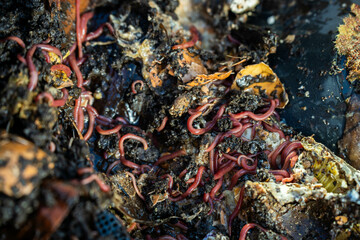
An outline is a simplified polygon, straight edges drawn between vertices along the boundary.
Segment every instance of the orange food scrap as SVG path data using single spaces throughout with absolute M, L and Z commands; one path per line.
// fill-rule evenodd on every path
M 288 102 L 288 96 L 283 85 L 277 76 L 272 70 L 269 66 L 262 62 L 261 63 L 247 66 L 238 73 L 234 82 L 231 87 L 231 89 L 236 90 L 251 91 L 258 95 L 265 93 L 267 97 L 272 99 L 275 95 L 279 100 L 279 104 L 278 108 L 284 108 Z
M 229 71 L 227 72 L 218 72 L 213 74 L 207 75 L 203 74 L 199 75 L 193 80 L 192 81 L 187 83 L 186 86 L 186 88 L 190 89 L 190 88 L 203 85 L 219 80 L 223 80 L 229 77 L 233 72 L 234 71 Z

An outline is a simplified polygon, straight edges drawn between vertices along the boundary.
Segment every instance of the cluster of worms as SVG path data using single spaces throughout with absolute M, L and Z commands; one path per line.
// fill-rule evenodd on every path
M 200 117 L 206 115 L 211 105 L 211 101 L 188 111 L 187 128 L 192 135 L 202 135 L 206 133 L 215 134 L 213 140 L 206 150 L 209 157 L 209 166 L 199 166 L 196 175 L 185 182 L 190 185 L 184 193 L 173 189 L 175 179 L 169 174 L 165 174 L 159 177 L 168 180 L 168 200 L 175 202 L 181 201 L 187 198 L 200 186 L 205 185 L 208 179 L 203 179 L 204 173 L 212 175 L 216 184 L 211 190 L 202 196 L 204 202 L 210 205 L 209 215 L 214 212 L 214 201 L 222 201 L 223 195 L 220 191 L 226 189 L 232 190 L 238 184 L 240 178 L 247 174 L 256 175 L 258 166 L 258 159 L 259 153 L 251 154 L 245 154 L 229 149 L 224 153 L 216 147 L 230 137 L 235 137 L 245 141 L 250 141 L 256 139 L 256 130 L 261 127 L 270 132 L 278 133 L 283 142 L 272 151 L 264 150 L 269 162 L 270 168 L 268 172 L 274 176 L 275 180 L 284 183 L 293 181 L 293 176 L 291 170 L 294 166 L 298 158 L 299 150 L 303 147 L 299 141 L 291 141 L 278 126 L 268 124 L 265 120 L 271 117 L 279 118 L 275 110 L 279 103 L 277 99 L 270 99 L 267 106 L 254 113 L 250 111 L 245 111 L 238 113 L 226 113 L 226 103 L 219 106 L 215 115 L 203 128 L 194 128 L 194 122 Z M 94 13 L 90 12 L 85 13 L 80 16 L 80 0 L 76 0 L 76 41 L 70 49 L 68 57 L 64 59 L 59 49 L 50 45 L 48 40 L 30 47 L 26 54 L 25 58 L 19 54 L 17 58 L 29 68 L 29 76 L 28 91 L 34 91 L 38 84 L 38 71 L 32 59 L 36 49 L 41 49 L 47 62 L 50 62 L 49 52 L 56 54 L 60 59 L 60 63 L 53 65 L 50 71 L 62 71 L 69 77 L 74 71 L 77 81 L 76 86 L 81 89 L 81 94 L 75 101 L 73 113 L 74 121 L 81 137 L 86 141 L 90 139 L 95 129 L 100 135 L 117 135 L 119 140 L 118 147 L 120 159 L 110 164 L 106 172 L 108 176 L 116 165 L 121 164 L 132 169 L 132 173 L 128 171 L 124 173 L 131 178 L 133 185 L 138 196 L 145 202 L 145 198 L 137 186 L 135 176 L 150 170 L 161 167 L 163 163 L 178 157 L 187 155 L 187 152 L 183 149 L 168 154 L 164 154 L 152 165 L 140 165 L 125 158 L 124 142 L 129 139 L 133 139 L 142 143 L 144 150 L 148 150 L 148 144 L 145 139 L 132 133 L 128 133 L 121 136 L 120 131 L 123 127 L 133 127 L 137 132 L 142 132 L 141 128 L 131 125 L 123 116 L 113 119 L 100 115 L 92 105 L 94 101 L 91 91 L 86 89 L 90 81 L 85 81 L 80 70 L 81 65 L 86 61 L 82 48 L 83 43 L 99 37 L 103 32 L 104 27 L 108 28 L 110 33 L 114 35 L 114 30 L 109 23 L 102 24 L 96 31 L 87 33 L 87 23 L 93 17 Z M 46 101 L 51 107 L 63 107 L 69 99 L 69 94 L 67 88 L 61 88 L 62 98 L 56 99 L 48 92 L 39 93 L 34 101 Z M 102 191 L 106 192 L 110 191 L 110 187 L 103 183 L 94 172 L 93 168 L 78 169 L 77 175 L 92 174 L 81 180 L 81 184 L 87 184 L 93 181 L 97 183 Z M 192 37 L 190 41 L 171 47 L 175 50 L 194 46 L 199 38 L 199 34 L 195 27 L 190 27 Z M 239 214 L 244 196 L 244 187 L 242 187 L 237 204 L 233 212 L 229 217 L 228 223 L 230 235 L 232 222 Z M 233 128 L 225 132 L 218 132 L 217 125 L 219 119 L 230 119 Z M 248 223 L 242 228 L 239 239 L 244 240 L 248 231 L 252 228 L 256 227 L 263 231 L 268 231 L 256 223 Z M 137 80 L 132 83 L 131 88 L 133 94 L 137 94 L 136 85 L 140 85 L 141 90 L 144 86 L 144 81 Z M 24 43 L 19 37 L 11 36 L 0 41 L 11 40 L 17 42 L 22 48 L 26 48 Z M 178 234 L 176 239 L 169 235 L 160 236 L 156 239 L 174 239 L 183 240 L 188 239 L 182 234 Z M 165 116 L 156 131 L 160 132 L 164 129 L 169 118 Z M 88 116 L 88 127 L 84 134 L 85 122 L 85 109 Z M 177 178 L 181 180 L 189 170 L 185 168 Z M 186 232 L 187 226 L 179 220 L 178 226 Z M 140 226 L 134 222 L 128 229 L 129 232 Z M 243 136 L 250 131 L 250 140 Z M 51 143 L 51 151 L 55 151 L 55 145 Z M 230 181 L 225 181 L 225 177 L 230 177 Z M 149 234 L 146 239 L 152 239 Z

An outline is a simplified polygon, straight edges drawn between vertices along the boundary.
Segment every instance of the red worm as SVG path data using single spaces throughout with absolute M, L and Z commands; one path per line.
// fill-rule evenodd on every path
M 87 141 L 91 136 L 93 132 L 95 121 L 95 115 L 93 111 L 91 110 L 92 106 L 88 105 L 86 108 L 89 118 L 88 129 L 85 135 L 84 136 L 84 140 Z
M 208 152 L 212 151 L 217 145 L 218 144 L 220 139 L 222 138 L 223 134 L 224 133 L 218 133 L 220 134 L 216 134 L 218 135 L 216 136 L 211 144 L 205 151 Z
M 135 230 L 136 226 L 137 228 L 137 223 L 136 222 L 132 222 L 134 223 L 130 223 L 132 224 L 125 230 L 129 233 L 134 230 Z
M 279 102 L 276 98 L 275 100 L 270 100 L 271 102 L 270 109 L 269 107 L 268 111 L 263 114 L 259 115 L 255 114 L 254 113 L 249 111 L 245 111 L 240 113 L 235 114 L 229 113 L 230 116 L 236 119 L 240 119 L 242 118 L 249 117 L 257 121 L 262 121 L 266 119 L 272 115 L 276 107 L 277 105 L 278 107 Z
M 284 178 L 289 178 L 290 176 L 289 172 L 285 170 L 269 170 L 269 173 L 273 174 L 276 180 L 276 181 L 280 181 Z
M 49 144 L 49 151 L 51 152 L 55 152 L 56 148 L 56 146 L 54 142 L 52 140 Z
M 181 44 L 175 45 L 171 48 L 173 49 L 185 49 L 194 46 L 199 39 L 199 33 L 195 26 L 191 26 L 190 28 L 191 36 L 192 37 L 190 41 Z
M 213 203 L 213 199 L 211 198 L 209 198 L 208 201 L 210 205 L 210 210 L 207 214 L 207 215 L 211 215 L 211 214 L 214 210 Z
M 71 73 L 71 69 L 67 66 L 63 64 L 57 64 L 52 66 L 51 65 L 50 71 L 61 71 L 66 72 L 64 73 L 68 76 L 66 77 L 70 77 Z
M 107 168 L 106 174 L 109 175 L 111 171 L 114 167 L 120 163 L 121 163 L 126 166 L 133 169 L 141 169 L 141 166 L 135 163 L 125 159 L 126 158 L 122 156 L 120 159 L 121 160 L 118 160 L 109 165 L 108 170 Z
M 157 240 L 177 240 L 177 239 L 169 235 L 162 235 L 164 236 L 160 236 Z
M 132 173 L 126 171 L 125 174 L 126 174 L 131 177 L 134 188 L 137 194 L 141 199 L 145 201 L 145 197 L 142 195 L 137 186 L 135 177 L 134 176 Z
M 215 152 L 213 148 L 210 152 L 209 157 L 209 165 L 210 171 L 213 175 L 215 172 Z
M 189 109 L 188 112 L 190 115 L 196 114 L 198 112 L 202 112 L 204 113 L 207 108 L 212 104 L 212 100 L 210 103 L 210 101 L 208 102 L 203 105 L 198 106 L 196 109 Z
M 210 192 L 209 196 L 211 197 L 209 198 L 215 199 L 216 194 L 220 189 L 222 185 L 223 181 L 223 177 L 221 177 L 214 187 L 212 189 Z
M 26 65 L 27 65 L 26 59 L 22 56 L 19 54 L 17 54 L 17 57 L 19 61 Z
M 245 227 L 242 228 L 240 233 L 239 240 L 245 240 L 246 238 L 247 232 L 251 229 L 255 227 L 257 227 L 263 231 L 263 232 L 267 232 L 268 230 L 255 223 L 249 223 L 243 226 Z M 279 235 L 281 238 L 281 240 L 287 240 L 287 238 L 281 235 Z
M 270 126 L 270 125 L 264 122 L 262 122 L 262 123 L 266 130 L 270 131 L 271 132 L 275 132 L 279 134 L 280 136 L 280 138 L 285 138 L 285 135 L 283 131 L 278 128 L 274 126 Z
M 51 106 L 53 104 L 54 100 L 53 96 L 49 93 L 48 92 L 45 92 L 38 94 L 35 99 L 36 103 L 37 102 L 45 98 L 46 98 L 49 105 Z
M 80 0 L 76 0 L 75 3 L 76 21 L 76 38 L 78 50 L 78 56 L 81 60 L 83 54 L 82 51 L 82 46 L 81 31 L 81 27 L 80 10 Z
M 33 91 L 36 87 L 38 82 L 38 73 L 32 58 L 34 54 L 36 49 L 39 48 L 46 51 L 51 51 L 55 53 L 62 58 L 62 55 L 59 49 L 50 45 L 44 44 L 35 44 L 29 49 L 26 55 L 26 59 L 27 65 L 29 69 L 29 73 L 30 77 L 29 81 L 28 88 L 29 91 Z
M 10 40 L 14 41 L 23 48 L 25 49 L 25 47 L 26 47 L 24 42 L 18 37 L 14 36 L 11 36 L 7 37 L 3 39 L 0 40 L 0 42 L 4 42 L 8 40 Z
M 135 90 L 136 84 L 138 84 L 139 82 L 140 86 L 140 90 L 142 90 L 144 85 L 144 82 L 141 80 L 137 80 L 133 82 L 131 86 L 132 92 L 133 94 L 137 94 L 136 88 Z
M 79 98 L 75 100 L 75 103 L 73 112 L 74 120 L 76 124 L 77 125 L 78 125 L 78 121 L 79 113 L 81 106 L 81 97 L 79 97 Z
M 214 180 L 220 179 L 223 176 L 227 173 L 231 171 L 236 165 L 236 163 L 232 161 L 229 161 L 229 163 L 224 164 L 224 166 L 217 171 L 214 176 Z
M 124 141 L 128 139 L 131 139 L 139 141 L 143 144 L 144 150 L 146 150 L 148 149 L 148 145 L 145 139 L 139 136 L 135 135 L 131 133 L 128 133 L 121 137 L 119 141 L 119 151 L 121 156 L 124 156 L 125 154 L 124 148 L 123 145 Z
M 162 131 L 165 127 L 168 120 L 168 119 L 167 115 L 162 121 L 160 126 L 156 129 L 158 132 Z
M 188 129 L 192 134 L 196 135 L 200 135 L 205 133 L 212 129 L 216 124 L 217 120 L 222 116 L 225 110 L 225 104 L 223 104 L 219 109 L 217 113 L 211 121 L 207 123 L 205 127 L 201 129 L 195 129 L 193 126 L 193 124 L 194 120 L 202 114 L 202 112 L 198 112 L 192 115 L 188 118 L 187 125 Z
M 87 56 L 85 56 L 82 58 L 77 60 L 77 66 L 79 67 L 87 60 Z M 90 84 L 90 80 L 85 81 L 83 82 L 83 86 L 88 86 Z
M 71 54 L 68 58 L 70 66 L 75 73 L 77 80 L 77 87 L 79 87 L 79 88 L 83 86 L 83 77 L 81 72 L 77 64 L 76 59 L 74 54 Z
M 107 192 L 110 191 L 110 187 L 103 182 L 98 176 L 93 173 L 93 169 L 89 167 L 87 168 L 82 168 L 77 170 L 77 173 L 80 175 L 82 175 L 86 173 L 91 173 L 93 174 L 86 178 L 81 180 L 81 184 L 85 185 L 88 184 L 93 181 L 96 181 L 100 188 L 103 192 Z
M 200 166 L 197 173 L 195 180 L 195 181 L 187 190 L 187 191 L 178 197 L 177 198 L 173 198 L 169 197 L 170 200 L 176 202 L 185 199 L 189 194 L 190 196 L 191 192 L 195 190 L 199 184 L 200 184 L 203 173 L 205 169 L 205 167 L 204 166 Z
M 60 107 L 65 105 L 68 98 L 69 94 L 66 88 L 62 88 L 61 90 L 63 94 L 63 97 L 61 99 L 55 100 L 53 102 L 52 106 L 55 107 Z
M 78 113 L 78 121 L 77 125 L 80 132 L 82 132 L 84 128 L 84 111 L 82 107 L 81 108 L 81 103 L 79 104 L 80 105 Z M 81 99 L 80 101 L 81 102 Z
M 173 178 L 170 174 L 166 174 L 162 176 L 161 175 L 161 179 L 167 178 L 169 179 L 168 186 L 168 190 L 170 193 L 173 187 L 173 181 L 174 183 Z
M 302 146 L 301 142 L 297 141 L 293 142 L 292 142 L 288 145 L 286 147 L 282 152 L 282 153 L 281 157 L 283 161 L 284 161 L 287 156 L 293 151 L 297 149 L 300 149 L 304 147 Z
M 178 234 L 177 236 L 177 240 L 190 240 L 182 234 Z
M 87 35 L 84 40 L 85 41 L 90 41 L 100 36 L 103 32 L 104 27 L 107 27 L 111 34 L 114 35 L 115 33 L 114 29 L 110 23 L 103 23 L 105 24 L 101 24 L 98 29 L 93 32 L 92 32 L 88 34 Z
M 241 137 L 246 130 L 247 129 L 253 126 L 253 124 L 251 123 L 245 123 L 242 128 L 239 132 L 235 133 L 234 134 L 235 137 Z
M 188 228 L 185 223 L 181 222 L 183 221 L 178 220 L 177 223 L 176 223 L 173 225 L 185 231 L 189 230 L 188 229 Z
M 242 166 L 245 170 L 250 170 L 248 171 L 255 170 L 257 166 L 257 161 L 253 161 L 255 160 L 245 155 L 240 155 L 237 159 L 238 164 Z M 251 161 L 252 165 L 248 165 L 248 161 Z
M 109 135 L 119 132 L 123 125 L 118 125 L 115 127 L 111 129 L 105 130 L 102 129 L 100 125 L 96 126 L 97 133 L 98 132 L 103 135 Z
M 87 24 L 90 19 L 94 16 L 94 12 L 87 12 L 83 14 L 82 15 L 80 19 L 80 37 L 81 43 L 85 41 L 87 30 Z M 80 60 L 83 57 L 79 57 Z
M 252 175 L 256 174 L 256 170 L 250 170 L 250 171 L 245 169 L 241 169 L 239 170 L 232 176 L 230 184 L 228 188 L 230 190 L 234 189 L 233 188 L 236 184 L 239 178 L 246 174 L 254 174 Z
M 293 158 L 298 157 L 297 153 L 295 152 L 297 151 L 293 151 L 289 153 L 286 157 L 284 161 L 283 165 L 281 169 L 285 170 L 288 169 L 288 168 L 290 164 L 291 161 L 292 163 Z
M 293 174 L 290 174 L 290 177 L 286 178 L 284 178 L 280 181 L 282 181 L 282 183 L 286 183 L 291 182 L 295 179 L 294 178 Z
M 230 237 L 231 235 L 231 227 L 233 219 L 238 215 L 241 208 L 242 202 L 243 202 L 245 187 L 243 186 L 240 192 L 239 199 L 233 212 L 230 216 L 229 219 L 228 225 L 229 231 L 228 230 Z
M 156 166 L 166 161 L 177 157 L 186 155 L 186 151 L 182 149 L 182 150 L 177 151 L 170 154 L 165 155 L 160 157 L 154 164 L 154 166 Z
M 285 141 L 281 144 L 274 150 L 268 155 L 268 157 L 270 160 L 270 165 L 272 169 L 278 168 L 277 167 L 276 159 L 277 157 L 281 152 L 290 142 L 289 141 Z
M 182 178 L 185 176 L 188 170 L 186 169 L 184 169 L 179 175 L 178 177 L 181 179 Z

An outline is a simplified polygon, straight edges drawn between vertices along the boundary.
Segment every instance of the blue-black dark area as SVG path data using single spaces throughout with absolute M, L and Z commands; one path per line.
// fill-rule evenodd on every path
M 289 95 L 289 104 L 281 112 L 281 116 L 286 123 L 305 135 L 314 135 L 315 139 L 327 145 L 332 150 L 338 153 L 337 141 L 341 138 L 345 123 L 346 99 L 352 94 L 352 88 L 346 80 L 346 73 L 344 69 L 344 62 L 342 57 L 337 55 L 334 45 L 337 28 L 342 22 L 343 17 L 349 13 L 351 3 L 356 1 L 308 1 L 265 1 L 255 16 L 251 18 L 250 22 L 270 29 L 278 34 L 280 40 L 276 53 L 269 56 L 270 65 L 284 84 Z M 294 41 L 285 41 L 286 37 L 295 35 Z

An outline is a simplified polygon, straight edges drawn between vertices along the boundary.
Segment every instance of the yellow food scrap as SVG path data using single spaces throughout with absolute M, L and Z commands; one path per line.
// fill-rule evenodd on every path
M 274 98 L 274 95 L 279 100 L 279 104 L 278 108 L 284 108 L 288 102 L 288 96 L 283 85 L 277 76 L 272 70 L 269 66 L 262 62 L 261 63 L 247 66 L 238 73 L 234 82 L 230 89 L 236 90 L 251 91 L 257 95 L 261 95 L 265 94 L 268 98 Z

